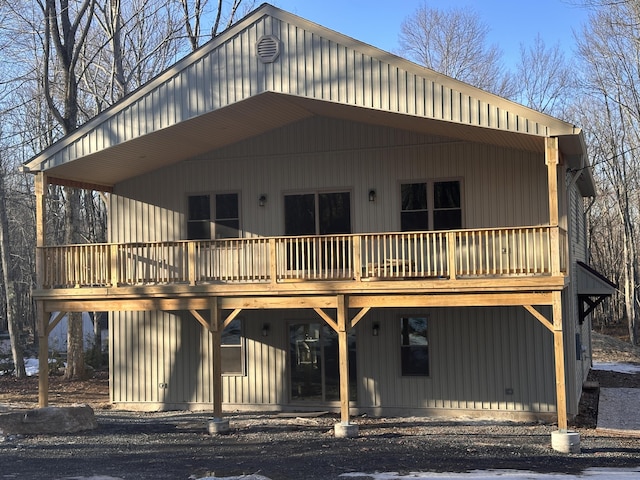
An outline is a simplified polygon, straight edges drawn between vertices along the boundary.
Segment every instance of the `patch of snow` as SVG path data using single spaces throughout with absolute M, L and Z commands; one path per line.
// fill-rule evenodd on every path
M 417 472 L 406 475 L 400 475 L 394 472 L 369 474 L 367 473 L 352 473 L 342 474 L 341 477 L 349 477 L 353 478 L 364 477 L 375 480 L 432 480 L 436 479 L 445 480 L 458 479 L 491 480 L 498 478 L 502 480 L 553 480 L 557 479 L 568 480 L 603 480 L 615 478 L 615 480 L 638 480 L 640 473 L 640 468 L 636 469 L 613 469 L 591 468 L 578 475 L 558 473 L 543 474 L 529 471 L 503 470 L 474 471 L 466 473 L 428 472 Z
M 0 355 L 7 355 L 11 353 L 11 347 L 10 340 L 8 339 L 4 338 L 0 339 Z
M 251 474 L 249 475 L 245 475 L 229 477 L 201 477 L 196 480 L 270 480 L 270 478 L 255 474 Z M 193 476 L 189 478 L 194 478 Z
M 616 372 L 617 373 L 633 374 L 640 373 L 640 365 L 636 364 L 623 363 L 615 362 L 593 362 L 592 368 L 595 370 Z
M 115 477 L 98 475 L 96 476 L 86 477 L 82 476 L 78 477 L 66 477 L 66 479 L 64 480 L 125 480 L 119 477 Z

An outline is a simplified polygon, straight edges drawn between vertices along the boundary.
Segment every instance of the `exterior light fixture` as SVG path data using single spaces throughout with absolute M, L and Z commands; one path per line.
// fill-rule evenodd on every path
M 262 327 L 262 335 L 263 337 L 267 337 L 269 334 L 270 326 L 268 323 L 264 323 Z
M 264 207 L 266 203 L 267 199 L 267 197 L 265 194 L 261 194 L 258 199 L 258 203 L 260 207 Z
M 376 199 L 376 190 L 374 189 L 370 189 L 368 194 L 368 198 L 370 202 L 374 202 Z
M 379 336 L 380 330 L 380 326 L 378 323 L 374 323 L 372 327 L 372 335 L 375 336 Z

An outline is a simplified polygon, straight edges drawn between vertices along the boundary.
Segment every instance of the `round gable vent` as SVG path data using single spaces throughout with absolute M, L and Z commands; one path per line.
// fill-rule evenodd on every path
M 267 35 L 261 37 L 256 44 L 256 52 L 258 57 L 262 63 L 271 63 L 275 61 L 279 55 L 280 51 L 280 42 L 275 36 L 271 35 Z

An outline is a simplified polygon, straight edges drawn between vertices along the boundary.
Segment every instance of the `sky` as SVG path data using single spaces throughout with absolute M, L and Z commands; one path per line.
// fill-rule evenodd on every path
M 324 26 L 391 53 L 399 53 L 398 35 L 402 21 L 413 14 L 419 6 L 426 2 L 427 6 L 439 9 L 458 8 L 474 10 L 488 26 L 490 30 L 488 38 L 490 44 L 497 44 L 502 51 L 506 67 L 514 71 L 520 55 L 520 44 L 531 45 L 538 32 L 548 48 L 559 42 L 568 59 L 575 49 L 574 30 L 579 32 L 588 19 L 589 11 L 575 5 L 580 0 L 267 0 L 273 5 Z

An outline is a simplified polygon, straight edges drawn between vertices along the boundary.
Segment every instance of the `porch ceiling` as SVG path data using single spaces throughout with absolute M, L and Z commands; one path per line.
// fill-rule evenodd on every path
M 47 174 L 53 183 L 68 184 L 84 184 L 96 186 L 112 187 L 117 183 L 216 149 L 313 116 L 331 117 L 431 134 L 466 141 L 497 145 L 527 151 L 544 152 L 544 142 L 541 136 L 490 129 L 359 107 L 269 92 L 251 98 L 213 112 L 72 161 L 48 169 Z

